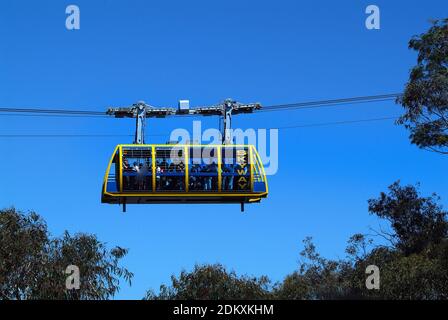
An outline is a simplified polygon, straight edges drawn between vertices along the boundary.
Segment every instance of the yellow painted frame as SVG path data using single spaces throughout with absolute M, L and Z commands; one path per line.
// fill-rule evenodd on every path
M 122 154 L 122 146 L 120 146 L 119 149 L 119 170 L 120 174 L 119 181 L 119 188 L 121 194 L 123 191 L 123 183 L 122 179 L 123 173 Z
M 184 148 L 184 152 L 185 170 L 185 192 L 188 193 L 189 191 L 189 149 L 186 145 Z
M 258 160 L 259 165 L 262 171 L 262 175 L 261 173 L 262 180 L 265 184 L 266 188 L 266 194 L 268 194 L 268 184 L 265 171 L 264 166 L 258 153 L 257 151 L 255 154 Z
M 251 180 L 251 190 L 253 193 L 254 189 L 254 173 L 253 150 L 254 147 L 252 146 L 250 146 L 249 151 L 250 170 Z
M 222 157 L 221 153 L 222 151 L 222 146 L 220 146 L 216 148 L 217 152 L 218 168 L 218 193 L 221 193 L 222 191 Z
M 195 197 L 214 197 L 218 196 L 229 197 L 238 197 L 251 198 L 250 201 L 258 201 L 258 199 L 268 196 L 268 185 L 264 168 L 260 158 L 253 145 L 244 145 L 240 144 L 236 145 L 208 145 L 192 144 L 188 145 L 168 144 L 144 144 L 140 145 L 132 144 L 120 144 L 122 145 L 117 145 L 109 161 L 103 181 L 104 186 L 103 190 L 103 194 L 113 197 Z M 249 147 L 251 158 L 253 155 L 257 159 L 262 171 L 262 180 L 266 186 L 266 191 L 254 193 L 253 190 L 253 171 L 251 167 L 251 181 L 252 179 L 251 193 L 189 193 L 189 191 L 182 193 L 156 193 L 154 180 L 155 178 L 155 147 L 182 147 L 186 148 L 193 147 L 205 147 L 216 148 L 218 151 L 218 181 L 221 177 L 221 172 L 219 169 L 222 159 L 220 159 L 221 155 L 221 148 L 226 147 Z M 152 167 L 153 177 L 153 193 L 123 193 L 122 190 L 122 147 L 137 147 L 151 147 L 153 163 Z M 107 180 L 112 162 L 118 148 L 119 151 L 120 179 L 119 183 L 120 187 L 120 193 L 118 194 L 107 192 Z M 189 164 L 186 160 L 186 177 L 188 177 L 188 170 Z M 187 159 L 188 150 L 183 157 Z M 251 162 L 251 166 L 253 166 L 253 162 Z
M 152 155 L 151 153 L 152 161 L 152 191 L 155 192 L 156 192 L 156 163 L 155 152 L 155 148 L 153 145 L 151 149 Z
M 107 169 L 106 168 L 106 173 L 103 180 L 103 193 L 105 194 L 109 194 L 107 191 L 107 183 L 110 170 L 110 168 L 112 164 L 113 160 L 116 155 L 117 151 L 119 147 L 119 145 L 117 145 L 114 150 L 111 157 L 110 158 Z

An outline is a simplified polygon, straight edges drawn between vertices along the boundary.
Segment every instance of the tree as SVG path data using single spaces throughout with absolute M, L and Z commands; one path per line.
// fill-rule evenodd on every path
M 225 267 L 220 264 L 214 264 L 212 265 L 195 265 L 194 269 L 190 272 L 183 270 L 178 278 L 173 275 L 171 278 L 171 286 L 160 285 L 160 294 L 157 295 L 151 290 L 147 292 L 145 299 L 152 300 L 178 300 L 193 299 L 198 300 L 209 299 L 213 300 L 246 299 L 267 299 L 270 297 L 269 286 L 270 281 L 267 277 L 263 276 L 259 278 L 255 277 L 249 277 L 244 275 L 239 277 L 234 271 L 228 272 Z
M 301 254 L 305 260 L 299 265 L 299 269 L 286 277 L 274 290 L 275 297 L 281 299 L 448 299 L 448 227 L 447 214 L 438 203 L 439 199 L 435 194 L 428 197 L 422 197 L 414 185 L 402 186 L 397 182 L 389 186 L 389 193 L 381 193 L 379 197 L 368 201 L 370 213 L 388 221 L 392 230 L 388 232 L 381 230 L 375 234 L 387 239 L 389 243 L 375 243 L 372 238 L 361 234 L 355 234 L 349 239 L 346 258 L 335 260 L 323 258 L 317 251 L 310 238 L 304 239 L 305 247 Z M 365 285 L 366 277 L 366 267 L 375 264 L 380 270 L 380 290 L 367 290 Z
M 0 299 L 106 299 L 113 296 L 119 289 L 119 283 L 122 278 L 130 284 L 133 275 L 125 268 L 119 266 L 119 261 L 127 254 L 127 250 L 119 247 L 110 250 L 93 235 L 80 233 L 71 236 L 67 231 L 59 238 L 51 238 L 45 222 L 38 214 L 31 212 L 26 214 L 13 208 L 0 210 Z M 68 275 L 64 272 L 69 265 L 76 265 L 80 271 L 80 289 L 67 290 L 65 284 Z
M 403 186 L 398 181 L 389 186 L 387 193 L 381 192 L 378 198 L 368 200 L 369 212 L 390 223 L 390 231 L 379 230 L 373 236 L 381 236 L 382 242 L 374 241 L 372 235 L 355 234 L 349 239 L 346 251 L 347 257 L 339 259 L 327 259 L 320 255 L 310 237 L 304 239 L 304 249 L 300 252 L 301 260 L 297 270 L 286 276 L 284 280 L 271 286 L 267 277 L 254 278 L 245 276 L 238 277 L 235 272 L 228 272 L 221 264 L 209 265 L 196 265 L 192 272 L 182 271 L 179 277 L 172 276 L 170 286 L 161 285 L 159 295 L 150 290 L 145 299 L 313 299 L 448 299 L 448 229 L 447 212 L 442 209 L 437 195 L 423 197 L 416 186 L 411 185 Z M 366 289 L 367 266 L 376 265 L 380 271 L 380 289 Z
M 432 26 L 426 33 L 414 38 L 409 41 L 409 48 L 418 52 L 417 65 L 411 70 L 409 79 L 404 92 L 405 93 L 396 100 L 405 108 L 405 113 L 401 116 L 397 122 L 403 125 L 410 130 L 410 138 L 411 142 L 419 147 L 444 154 L 448 154 L 448 19 L 435 21 Z
M 339 299 L 350 298 L 352 295 L 350 276 L 352 272 L 352 266 L 350 261 L 325 259 L 317 251 L 311 237 L 307 237 L 303 242 L 305 247 L 300 253 L 303 260 L 299 265 L 299 269 L 286 277 L 282 283 L 277 286 L 274 291 L 276 298 L 281 299 L 295 299 L 318 300 Z
M 389 186 L 389 194 L 381 193 L 378 199 L 370 199 L 368 209 L 370 213 L 388 221 L 395 232 L 392 235 L 382 231 L 383 236 L 389 240 L 396 248 L 400 250 L 406 255 L 420 252 L 430 244 L 438 244 L 448 236 L 448 223 L 446 220 L 447 212 L 442 210 L 441 206 L 436 203 L 440 199 L 435 193 L 429 197 L 420 197 L 417 187 L 410 185 L 402 187 L 398 181 Z

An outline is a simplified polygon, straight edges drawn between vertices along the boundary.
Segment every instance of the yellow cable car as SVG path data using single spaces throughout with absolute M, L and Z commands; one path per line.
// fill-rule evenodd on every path
M 121 144 L 116 147 L 110 159 L 105 175 L 102 190 L 102 203 L 123 204 L 123 211 L 126 211 L 126 204 L 209 203 L 240 203 L 243 211 L 244 204 L 258 202 L 268 194 L 268 185 L 263 165 L 257 152 L 253 145 L 198 145 L 160 144 Z
M 126 204 L 175 203 L 240 203 L 243 212 L 245 203 L 255 203 L 266 197 L 268 193 L 267 179 L 262 162 L 254 146 L 232 144 L 231 123 L 232 114 L 250 113 L 261 108 L 260 103 L 242 104 L 227 98 L 223 103 L 213 106 L 190 109 L 188 100 L 179 101 L 179 110 L 172 108 L 155 108 L 141 101 L 129 107 L 109 108 L 107 114 L 120 118 L 136 118 L 136 124 L 134 144 L 121 144 L 116 147 L 110 159 L 105 175 L 102 190 L 101 203 L 121 204 L 126 212 Z M 219 116 L 223 119 L 222 138 L 223 145 L 179 144 L 145 144 L 144 139 L 145 122 L 147 117 L 163 118 L 170 115 L 188 115 Z

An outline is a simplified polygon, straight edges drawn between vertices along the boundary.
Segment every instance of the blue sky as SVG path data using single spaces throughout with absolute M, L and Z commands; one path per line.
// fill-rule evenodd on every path
M 407 1 L 198 1 L 41 1 L 2 1 L 0 7 L 0 107 L 30 107 L 103 110 L 108 106 L 128 105 L 142 99 L 155 106 L 176 105 L 178 99 L 190 99 L 192 105 L 214 104 L 228 97 L 244 102 L 260 102 L 264 105 L 401 92 L 417 56 L 406 48 L 409 38 L 428 29 L 430 19 L 447 17 L 447 0 Z M 116 144 L 133 142 L 131 137 L 97 138 L 0 138 L 0 166 L 2 170 L 0 188 L 0 207 L 14 206 L 22 210 L 35 210 L 46 219 L 52 234 L 59 235 L 65 230 L 94 233 L 109 244 L 130 248 L 130 253 L 122 263 L 136 274 L 131 288 L 124 284 L 117 298 L 142 298 L 147 288 L 155 289 L 183 268 L 191 269 L 194 264 L 220 262 L 240 273 L 270 276 L 275 282 L 297 268 L 302 238 L 313 236 L 320 251 L 328 257 L 343 257 L 346 241 L 351 234 L 377 226 L 378 221 L 367 214 L 367 199 L 375 197 L 397 179 L 407 183 L 421 182 L 422 193 L 439 193 L 445 206 L 448 202 L 446 157 L 420 150 L 409 144 L 407 131 L 389 121 L 282 130 L 279 134 L 279 172 L 270 178 L 270 196 L 263 203 L 249 206 L 242 215 L 238 206 L 185 205 L 130 206 L 124 215 L 118 206 L 100 204 L 100 189 L 107 162 Z M 234 126 L 242 128 L 266 128 L 394 116 L 402 110 L 391 101 L 342 107 L 236 116 Z M 0 116 L 0 134 L 133 134 L 133 120 Z M 176 128 L 192 129 L 191 117 L 149 120 L 148 129 L 152 134 L 167 133 Z M 65 7 L 70 4 L 77 4 L 81 11 L 81 30 L 69 31 L 65 28 Z M 381 9 L 381 30 L 367 30 L 364 25 L 366 6 L 376 4 Z M 203 127 L 217 127 L 218 120 L 203 119 Z M 164 143 L 168 138 L 157 136 L 146 142 Z

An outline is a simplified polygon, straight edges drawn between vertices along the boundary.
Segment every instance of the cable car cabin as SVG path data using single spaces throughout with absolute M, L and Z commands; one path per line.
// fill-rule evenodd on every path
M 265 172 L 259 156 L 254 146 L 249 145 L 149 145 L 126 144 L 116 146 L 108 165 L 104 180 L 102 192 L 102 203 L 122 204 L 125 212 L 126 204 L 175 203 L 240 203 L 243 211 L 245 203 L 260 202 L 261 198 L 267 197 L 268 187 Z

